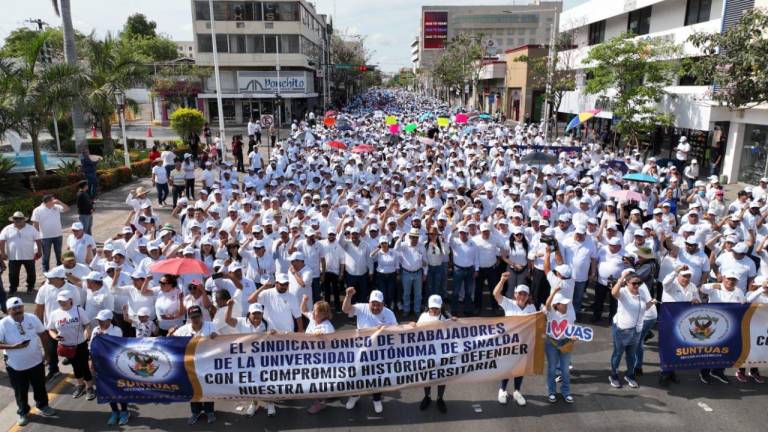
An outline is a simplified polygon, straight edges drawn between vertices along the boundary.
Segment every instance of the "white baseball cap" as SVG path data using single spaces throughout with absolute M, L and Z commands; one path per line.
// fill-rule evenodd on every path
M 530 290 L 528 286 L 524 284 L 521 284 L 516 287 L 514 291 L 515 293 L 522 292 L 526 293 L 530 293 Z
M 254 313 L 263 313 L 264 311 L 264 307 L 262 304 L 258 303 L 252 303 L 254 304 L 250 304 L 248 308 L 248 312 L 249 314 Z
M 96 315 L 95 319 L 101 321 L 111 321 L 113 317 L 113 313 L 112 311 L 107 309 L 104 309 L 99 311 Z
M 383 293 L 379 290 L 372 290 L 369 297 L 369 302 L 374 302 L 374 301 L 382 303 L 384 302 L 384 297 Z
M 431 295 L 428 299 L 428 307 L 431 308 L 441 308 L 443 304 L 443 301 L 440 295 L 434 294 L 435 295 Z

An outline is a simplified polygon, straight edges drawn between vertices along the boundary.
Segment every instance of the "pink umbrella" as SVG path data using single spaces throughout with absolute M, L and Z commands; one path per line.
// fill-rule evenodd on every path
M 619 190 L 617 191 L 612 191 L 607 194 L 610 198 L 611 197 L 615 198 L 620 201 L 628 201 L 632 200 L 636 201 L 640 201 L 644 198 L 640 193 L 630 190 Z
M 366 144 L 361 144 L 354 147 L 353 148 L 351 152 L 360 154 L 365 153 L 371 153 L 375 151 L 375 149 L 373 146 Z
M 190 258 L 173 258 L 153 263 L 155 264 L 150 265 L 150 272 L 176 275 L 191 274 L 202 274 L 206 275 L 210 273 L 208 266 L 202 261 Z
M 339 141 L 330 141 L 328 144 L 329 147 L 342 150 L 346 149 L 347 147 L 345 144 Z
M 468 116 L 466 114 L 460 113 L 455 115 L 455 122 L 458 124 L 466 124 L 468 120 Z

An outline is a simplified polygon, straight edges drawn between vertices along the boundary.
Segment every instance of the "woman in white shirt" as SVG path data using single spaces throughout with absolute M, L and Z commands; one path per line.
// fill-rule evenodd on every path
M 309 296 L 303 295 L 300 307 L 302 314 L 309 320 L 305 333 L 316 335 L 331 334 L 336 331 L 331 321 L 332 315 L 330 304 L 326 301 L 322 300 L 315 303 L 311 312 L 306 308 L 309 301 Z M 310 407 L 307 412 L 310 414 L 316 414 L 325 408 L 326 404 L 324 399 L 317 399 Z
M 560 285 L 553 288 L 544 306 L 547 318 L 547 336 L 545 344 L 545 352 L 547 360 L 547 378 L 548 400 L 551 404 L 557 402 L 556 390 L 556 383 L 557 369 L 561 370 L 561 392 L 567 404 L 575 401 L 570 393 L 570 382 L 569 369 L 574 340 L 566 336 L 566 329 L 575 323 L 575 313 L 569 299 L 560 293 Z
M 428 267 L 427 278 L 427 295 L 439 294 L 441 298 L 447 295 L 445 291 L 446 281 L 446 263 L 447 251 L 446 246 L 441 239 L 441 235 L 437 227 L 433 226 L 429 230 L 427 242 L 425 248 Z
M 86 400 L 93 400 L 96 396 L 94 390 L 92 377 L 88 362 L 89 354 L 86 333 L 90 331 L 90 320 L 84 309 L 79 306 L 73 306 L 73 302 L 69 291 L 58 293 L 57 300 L 59 308 L 53 311 L 48 321 L 48 330 L 50 337 L 58 342 L 57 353 L 59 357 L 65 357 L 70 360 L 77 384 L 73 393 L 73 398 L 78 398 L 87 393 Z
M 456 320 L 456 318 L 450 317 L 444 310 L 442 297 L 436 294 L 432 294 L 428 299 L 427 310 L 422 312 L 414 326 L 426 323 L 449 320 L 449 319 Z M 438 410 L 442 413 L 447 413 L 447 407 L 443 399 L 446 387 L 447 386 L 443 384 L 437 386 L 437 404 Z M 420 410 L 425 410 L 431 402 L 431 385 L 424 388 L 424 397 L 419 405 Z
M 100 335 L 108 335 L 118 337 L 122 337 L 122 330 L 112 324 L 113 313 L 111 309 L 102 309 L 96 313 L 95 318 L 96 323 L 89 339 L 89 350 L 94 339 Z M 126 425 L 130 417 L 130 413 L 128 410 L 128 403 L 124 402 L 117 403 L 113 401 L 109 403 L 111 410 L 111 414 L 108 420 L 107 424 L 111 426 L 118 425 Z
M 517 286 L 524 284 L 528 281 L 529 275 L 529 263 L 528 258 L 529 244 L 524 235 L 522 228 L 514 226 L 511 230 L 512 235 L 509 241 L 509 253 L 507 260 L 510 267 L 509 278 L 507 288 L 503 294 L 510 295 Z
M 161 277 L 159 281 L 160 290 L 155 301 L 155 312 L 158 320 L 159 336 L 166 336 L 169 329 L 175 327 L 182 325 L 185 311 L 182 292 L 177 287 L 177 279 L 174 275 L 166 274 Z
M 514 300 L 502 295 L 508 282 L 512 275 L 510 271 L 502 274 L 499 282 L 494 289 L 493 294 L 494 298 L 504 311 L 505 316 L 512 316 L 529 314 L 537 312 L 535 308 L 530 302 L 530 290 L 528 286 L 523 284 L 517 285 L 514 290 Z M 522 376 L 518 377 L 514 377 L 514 387 L 513 398 L 519 406 L 526 406 L 526 400 L 520 391 L 523 380 Z M 507 387 L 510 379 L 505 379 L 501 381 L 498 396 L 498 402 L 503 405 L 507 404 L 508 396 Z
M 393 309 L 396 301 L 397 271 L 400 265 L 400 257 L 399 252 L 389 247 L 389 238 L 385 235 L 381 235 L 379 241 L 379 247 L 371 252 L 372 260 L 377 264 L 375 274 L 375 287 L 384 294 L 385 305 Z
M 195 305 L 187 309 L 188 322 L 182 326 L 169 330 L 168 335 L 182 337 L 209 337 L 213 340 L 217 335 L 213 322 L 203 320 L 202 310 L 199 306 Z M 190 407 L 192 413 L 188 420 L 188 424 L 192 425 L 196 423 L 204 413 L 206 415 L 208 424 L 213 424 L 216 420 L 214 409 L 214 402 L 191 402 Z
M 613 318 L 612 330 L 613 344 L 613 351 L 611 357 L 611 374 L 609 378 L 610 385 L 615 388 L 620 388 L 622 385 L 618 378 L 618 370 L 622 355 L 626 353 L 626 361 L 627 367 L 624 380 L 631 388 L 638 388 L 635 378 L 635 368 L 637 364 L 637 346 L 643 326 L 645 313 L 655 302 L 647 291 L 641 292 L 642 279 L 629 268 L 622 272 L 621 276 L 611 289 L 611 294 L 617 301 L 617 311 Z

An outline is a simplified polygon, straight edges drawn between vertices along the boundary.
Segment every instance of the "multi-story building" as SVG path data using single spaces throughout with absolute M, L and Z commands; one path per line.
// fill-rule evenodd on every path
M 412 69 L 414 73 L 418 67 L 419 59 L 419 36 L 415 36 L 410 45 L 411 53 L 411 57 Z
M 179 58 L 190 58 L 194 59 L 194 41 L 174 41 L 177 47 L 177 51 Z
M 613 115 L 611 111 L 611 92 L 599 95 L 588 95 L 583 90 L 589 72 L 582 62 L 592 47 L 628 31 L 636 34 L 638 38 L 660 37 L 683 47 L 679 57 L 694 58 L 703 55 L 687 39 L 695 32 L 721 32 L 738 22 L 738 18 L 743 12 L 766 0 L 593 0 L 564 11 L 560 16 L 559 33 L 569 33 L 575 48 L 560 52 L 559 66 L 574 70 L 577 86 L 574 91 L 566 93 L 559 110 L 560 120 L 567 121 L 576 113 L 596 108 L 603 110 L 591 125 L 598 133 L 611 127 Z M 652 138 L 653 153 L 663 158 L 674 157 L 673 150 L 681 136 L 686 136 L 692 145 L 692 157 L 700 161 L 702 176 L 712 172 L 726 175 L 729 181 L 754 182 L 766 173 L 766 155 L 768 151 L 768 106 L 733 112 L 711 100 L 712 83 L 701 83 L 691 76 L 683 74 L 665 89 L 671 94 L 663 99 L 658 109 L 675 115 L 674 128 L 660 128 Z M 726 148 L 719 164 L 713 164 L 718 148 Z
M 285 123 L 302 117 L 310 110 L 320 111 L 326 98 L 330 40 L 332 27 L 327 16 L 317 13 L 312 3 L 304 0 L 246 1 L 215 0 L 213 14 L 220 75 L 224 120 L 230 124 L 244 124 L 252 116 L 256 118 L 268 114 Z M 209 2 L 205 0 L 191 0 L 196 63 L 201 66 L 214 66 Z M 215 79 L 213 75 L 204 82 L 202 91 L 198 96 L 201 108 L 212 122 L 218 121 Z
M 485 46 L 490 48 L 489 55 L 495 55 L 507 49 L 530 44 L 534 45 L 547 44 L 550 38 L 551 29 L 554 24 L 555 14 L 562 10 L 562 1 L 540 2 L 527 5 L 510 5 L 490 6 L 482 5 L 460 6 L 422 6 L 420 32 L 418 50 L 418 67 L 430 69 L 444 49 L 447 42 L 459 34 L 465 34 L 481 36 Z

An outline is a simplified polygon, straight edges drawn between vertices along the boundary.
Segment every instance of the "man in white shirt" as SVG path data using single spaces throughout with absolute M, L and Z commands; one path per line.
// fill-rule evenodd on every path
M 425 278 L 426 266 L 426 254 L 423 245 L 419 244 L 420 232 L 418 228 L 412 228 L 408 235 L 408 240 L 399 243 L 397 249 L 399 256 L 402 269 L 401 275 L 402 289 L 402 303 L 403 307 L 402 312 L 406 316 L 412 313 L 416 318 L 421 311 L 422 294 L 423 282 Z M 413 296 L 413 304 L 411 304 L 411 293 Z
M 483 309 L 482 300 L 484 291 L 491 293 L 497 282 L 499 277 L 496 270 L 497 259 L 501 254 L 500 248 L 491 237 L 490 229 L 490 225 L 484 222 L 480 226 L 480 235 L 476 236 L 473 240 L 477 247 L 478 261 L 478 266 L 477 275 L 474 282 L 474 313 L 481 316 Z M 498 305 L 491 295 L 492 310 L 496 310 Z
M 274 289 L 268 285 L 263 285 L 248 301 L 257 302 L 264 306 L 264 317 L 270 324 L 270 328 L 280 332 L 293 333 L 296 328 L 298 332 L 302 332 L 304 328 L 298 302 L 295 295 L 289 292 L 289 288 L 290 280 L 288 274 L 282 273 L 277 273 Z
M 16 399 L 18 419 L 17 423 L 21 428 L 29 422 L 28 414 L 30 409 L 28 402 L 28 392 L 31 385 L 37 409 L 42 416 L 49 417 L 55 415 L 55 411 L 50 407 L 45 384 L 45 371 L 42 344 L 46 331 L 44 326 L 36 316 L 24 311 L 24 305 L 21 299 L 16 296 L 8 299 L 4 306 L 9 311 L 9 315 L 0 320 L 0 349 L 3 349 L 6 360 L 6 370 Z
M 8 219 L 13 223 L 8 225 L 0 231 L 0 270 L 4 269 L 4 262 L 8 260 L 9 276 L 9 293 L 13 294 L 17 291 L 21 266 L 25 268 L 28 293 L 33 293 L 36 281 L 35 261 L 42 257 L 42 244 L 38 230 L 31 225 L 27 223 L 27 219 L 22 212 L 17 211 Z
M 342 285 L 343 265 L 345 252 L 336 240 L 336 231 L 330 228 L 327 233 L 327 238 L 321 241 L 323 258 L 321 262 L 321 285 L 325 300 L 330 303 L 333 297 L 333 306 L 336 311 L 341 311 L 341 302 L 340 297 Z
M 384 305 L 384 296 L 382 292 L 378 290 L 373 290 L 370 294 L 368 303 L 360 303 L 352 304 L 352 299 L 355 294 L 355 287 L 347 287 L 346 295 L 341 309 L 350 317 L 356 317 L 357 329 L 373 328 L 397 325 L 397 321 L 393 312 Z M 375 393 L 372 395 L 374 409 L 377 414 L 383 413 L 383 406 L 381 400 L 382 393 Z M 346 403 L 346 407 L 349 411 L 354 408 L 360 397 L 358 396 L 350 396 Z
M 68 206 L 56 198 L 52 195 L 45 195 L 40 206 L 36 207 L 31 214 L 31 220 L 34 228 L 40 232 L 42 248 L 42 269 L 45 273 L 50 270 L 50 255 L 52 246 L 57 265 L 61 265 L 62 243 L 62 233 L 61 214 L 69 210 Z
M 83 225 L 79 222 L 76 222 L 71 225 L 72 234 L 68 237 L 67 246 L 69 250 L 73 252 L 78 263 L 87 264 L 93 259 L 96 251 L 96 243 L 92 236 L 85 233 Z
M 72 300 L 74 305 L 81 305 L 79 289 L 66 281 L 66 274 L 61 265 L 44 274 L 49 281 L 41 286 L 35 298 L 35 316 L 47 327 L 52 313 L 59 308 L 57 297 L 61 293 L 67 293 Z M 47 338 L 47 350 L 49 357 L 49 371 L 46 376 L 46 380 L 50 380 L 59 374 L 58 356 L 56 352 L 57 346 L 57 341 L 51 338 Z
M 458 229 L 458 237 L 452 236 L 450 240 L 450 247 L 453 258 L 453 281 L 451 307 L 451 312 L 454 316 L 459 314 L 459 298 L 463 290 L 464 293 L 464 315 L 471 315 L 473 306 L 471 298 L 474 294 L 474 278 L 479 270 L 478 253 L 477 247 L 474 241 L 469 238 L 467 227 L 461 225 Z
M 351 240 L 347 240 L 343 238 L 338 239 L 340 245 L 346 253 L 344 262 L 345 282 L 346 286 L 353 287 L 360 297 L 364 298 L 368 292 L 373 273 L 373 263 L 370 255 L 371 251 L 367 243 L 361 240 L 358 228 L 352 227 L 350 231 Z
M 155 160 L 154 166 L 152 167 L 151 174 L 152 182 L 157 191 L 157 195 L 158 205 L 163 207 L 167 205 L 165 200 L 169 194 L 168 176 L 168 172 L 162 165 L 162 158 L 160 158 Z

